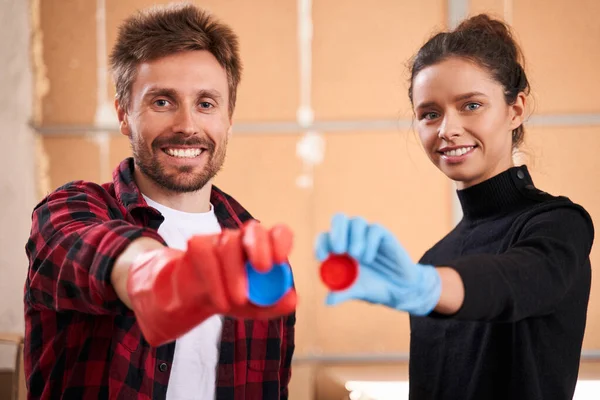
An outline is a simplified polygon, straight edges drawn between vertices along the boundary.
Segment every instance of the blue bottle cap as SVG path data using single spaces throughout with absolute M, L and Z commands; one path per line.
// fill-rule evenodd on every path
M 276 303 L 293 287 L 293 279 L 290 266 L 286 263 L 274 264 L 272 269 L 268 272 L 264 273 L 258 271 L 247 261 L 246 267 L 248 282 L 248 297 L 249 301 L 256 305 L 265 307 L 270 306 Z

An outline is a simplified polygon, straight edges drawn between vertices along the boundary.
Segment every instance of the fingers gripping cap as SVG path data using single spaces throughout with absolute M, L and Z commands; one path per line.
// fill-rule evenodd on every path
M 321 264 L 320 271 L 321 281 L 332 291 L 340 291 L 349 288 L 356 280 L 358 276 L 358 264 L 355 259 L 345 254 L 340 255 L 332 254 Z

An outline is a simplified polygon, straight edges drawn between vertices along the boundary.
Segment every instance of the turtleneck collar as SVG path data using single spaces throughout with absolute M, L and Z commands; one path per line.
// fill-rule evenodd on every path
M 504 214 L 523 205 L 524 199 L 522 189 L 535 189 L 532 179 L 527 168 L 524 164 L 523 166 L 513 167 L 487 180 L 475 185 L 457 192 L 465 219 L 480 219 L 490 217 L 496 215 Z

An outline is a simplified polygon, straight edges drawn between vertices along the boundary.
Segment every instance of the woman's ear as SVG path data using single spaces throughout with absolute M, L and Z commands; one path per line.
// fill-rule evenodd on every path
M 517 97 L 514 103 L 510 106 L 510 110 L 511 124 L 510 129 L 513 130 L 517 128 L 522 125 L 525 119 L 526 107 L 526 103 L 527 99 L 525 94 L 522 92 L 520 92 Z

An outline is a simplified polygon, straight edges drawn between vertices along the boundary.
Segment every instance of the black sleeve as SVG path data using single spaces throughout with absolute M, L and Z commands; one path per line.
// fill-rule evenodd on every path
M 594 230 L 591 218 L 583 208 L 574 206 L 557 208 L 535 215 L 525 223 L 516 243 L 505 253 L 494 255 L 484 254 L 461 257 L 451 266 L 457 270 L 463 281 L 465 289 L 465 298 L 461 309 L 452 318 L 465 320 L 500 321 L 517 321 L 528 317 L 545 315 L 552 312 L 571 288 L 582 277 L 590 274 L 589 256 L 594 237 Z

